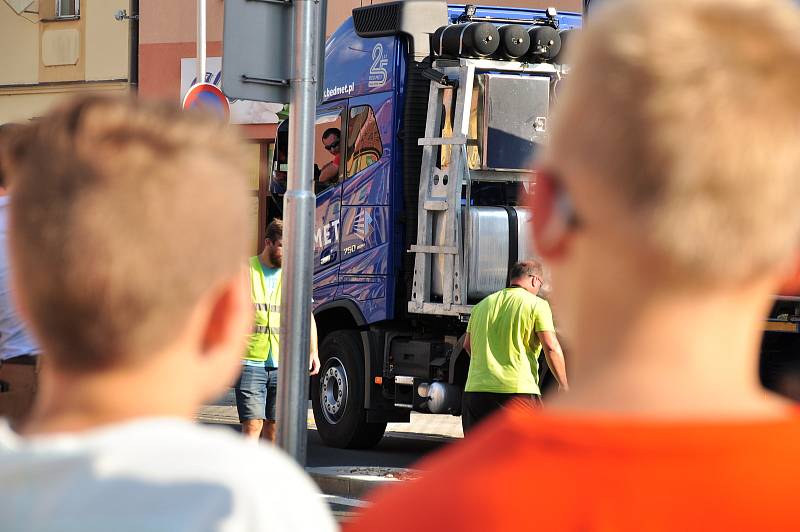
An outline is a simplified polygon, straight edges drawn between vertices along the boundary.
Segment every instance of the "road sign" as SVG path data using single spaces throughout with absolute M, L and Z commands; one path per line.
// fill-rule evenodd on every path
M 289 0 L 225 0 L 224 11 L 222 86 L 226 94 L 232 98 L 279 103 L 290 103 L 290 80 L 295 53 L 294 46 L 295 38 L 293 34 L 296 3 Z M 321 99 L 323 79 L 325 36 L 325 25 L 327 0 L 316 2 L 319 16 L 312 33 L 304 37 L 316 45 L 318 61 L 315 79 L 318 93 L 317 98 Z
M 264 1 L 242 0 L 225 0 L 224 15 L 222 86 L 226 93 L 234 98 L 283 103 L 290 102 L 290 82 L 293 57 L 293 11 L 292 2 L 279 0 Z
M 229 119 L 230 113 L 229 105 L 227 97 L 219 88 L 212 84 L 208 83 L 197 83 L 190 88 L 184 97 L 182 104 L 182 109 L 202 109 L 211 111 L 217 114 L 226 121 Z

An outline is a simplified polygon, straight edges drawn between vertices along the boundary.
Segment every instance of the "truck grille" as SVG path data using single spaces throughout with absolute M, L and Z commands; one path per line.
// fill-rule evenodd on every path
M 395 33 L 399 30 L 400 26 L 401 2 L 382 4 L 353 9 L 353 21 L 357 34 L 363 37 L 373 37 L 391 35 Z

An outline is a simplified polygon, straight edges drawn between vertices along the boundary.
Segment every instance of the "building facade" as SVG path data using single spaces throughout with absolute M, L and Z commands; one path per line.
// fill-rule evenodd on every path
M 83 92 L 127 93 L 131 86 L 131 42 L 132 34 L 130 20 L 114 16 L 121 10 L 131 11 L 131 0 L 0 0 L 0 45 L 4 51 L 0 58 L 0 123 L 27 120 L 39 116 L 59 100 Z

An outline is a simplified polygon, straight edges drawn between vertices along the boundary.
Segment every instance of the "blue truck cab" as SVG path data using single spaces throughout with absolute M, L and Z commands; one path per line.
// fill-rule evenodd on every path
M 319 434 L 327 445 L 354 448 L 372 447 L 383 435 L 387 422 L 409 421 L 410 411 L 458 414 L 469 362 L 461 346 L 471 306 L 487 293 L 504 285 L 508 265 L 532 255 L 526 243 L 529 214 L 516 202 L 517 190 L 531 181 L 527 162 L 539 136 L 546 134 L 547 110 L 562 74 L 560 46 L 580 23 L 580 14 L 543 10 L 455 5 L 425 0 L 413 0 L 360 7 L 326 41 L 323 97 L 317 106 L 315 140 L 316 201 L 313 293 L 322 368 L 311 384 L 311 399 Z M 279 170 L 285 156 L 287 123 L 280 125 L 274 169 Z M 529 101 L 537 109 L 526 122 L 505 127 Z

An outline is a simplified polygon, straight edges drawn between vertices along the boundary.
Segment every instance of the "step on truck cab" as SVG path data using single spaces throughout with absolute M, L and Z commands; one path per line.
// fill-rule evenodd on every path
M 518 203 L 518 189 L 531 185 L 530 158 L 548 130 L 548 112 L 566 68 L 559 60 L 570 31 L 580 25 L 580 15 L 546 10 L 450 5 L 437 1 L 411 0 L 361 7 L 331 35 L 326 44 L 323 96 L 316 113 L 315 178 L 316 196 L 313 309 L 319 331 L 321 370 L 310 385 L 316 428 L 326 445 L 364 449 L 379 442 L 388 422 L 408 422 L 411 411 L 460 414 L 461 396 L 469 362 L 460 345 L 473 304 L 505 285 L 509 264 L 531 257 L 529 211 Z M 273 176 L 285 170 L 287 122 L 279 127 Z

